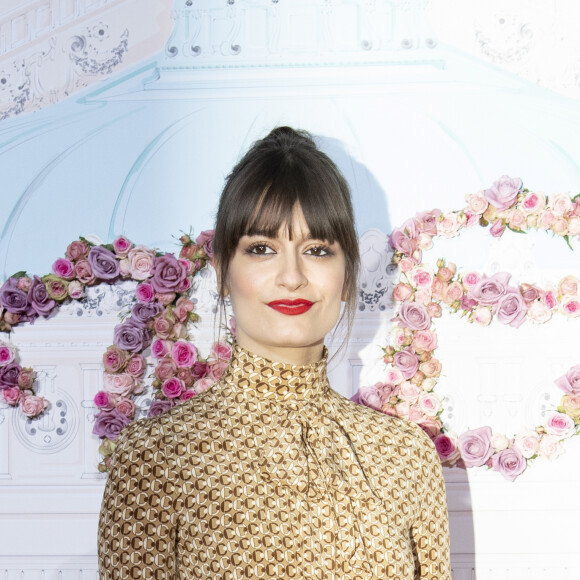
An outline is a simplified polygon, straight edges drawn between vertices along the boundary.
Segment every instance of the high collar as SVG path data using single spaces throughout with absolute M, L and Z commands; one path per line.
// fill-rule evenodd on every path
M 239 388 L 252 390 L 262 397 L 281 401 L 319 398 L 329 390 L 326 371 L 328 352 L 324 346 L 322 359 L 314 363 L 303 365 L 296 365 L 272 361 L 263 357 L 250 352 L 235 344 L 229 366 L 223 378 L 227 383 L 235 385 Z

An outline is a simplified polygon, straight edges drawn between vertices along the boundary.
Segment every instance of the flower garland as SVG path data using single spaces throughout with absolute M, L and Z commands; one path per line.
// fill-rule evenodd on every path
M 580 365 L 574 366 L 554 383 L 565 392 L 558 408 L 547 414 L 543 424 L 512 437 L 493 432 L 489 426 L 469 430 L 458 436 L 441 423 L 442 399 L 434 390 L 443 365 L 434 355 L 438 343 L 432 321 L 442 315 L 443 307 L 453 313 L 460 312 L 470 322 L 486 327 L 495 318 L 498 322 L 518 328 L 526 321 L 544 323 L 557 313 L 571 319 L 580 317 L 579 280 L 573 276 L 565 276 L 556 287 L 543 289 L 533 284 L 510 285 L 511 274 L 503 272 L 488 276 L 474 272 L 458 273 L 455 265 L 440 258 L 435 271 L 422 262 L 422 250 L 431 249 L 435 236 L 454 237 L 462 230 L 477 225 L 488 227 L 491 236 L 500 237 L 507 228 L 522 233 L 531 230 L 545 230 L 563 238 L 571 248 L 570 237 L 580 239 L 580 194 L 572 198 L 562 194 L 550 197 L 522 188 L 522 181 L 504 175 L 488 189 L 466 197 L 467 207 L 444 214 L 438 209 L 420 213 L 392 232 L 389 241 L 394 253 L 391 263 L 399 265 L 400 278 L 393 291 L 393 300 L 399 303 L 389 344 L 383 350 L 387 368 L 384 382 L 361 389 L 352 399 L 390 415 L 411 420 L 419 424 L 433 440 L 443 464 L 449 466 L 472 467 L 485 465 L 501 473 L 506 479 L 513 481 L 526 469 L 528 462 L 539 456 L 553 459 L 562 452 L 561 442 L 580 432 Z
M 199 320 L 189 296 L 193 278 L 213 259 L 213 231 L 203 231 L 194 242 L 189 234 L 180 237 L 181 249 L 178 259 L 171 253 L 162 254 L 141 245 L 135 245 L 122 235 L 111 244 L 95 245 L 83 237 L 67 246 L 65 257 L 54 261 L 52 275 L 28 277 L 25 272 L 19 272 L 7 280 L 0 289 L 0 331 L 9 332 L 16 325 L 52 315 L 64 302 L 83 299 L 86 287 L 103 283 L 112 284 L 121 280 L 134 280 L 138 282 L 131 314 L 114 329 L 114 344 L 108 347 L 103 356 L 104 372 L 103 388 L 95 395 L 94 402 L 98 409 L 93 432 L 103 439 L 99 450 L 105 459 L 98 469 L 106 472 L 116 439 L 122 430 L 135 419 L 137 410 L 132 397 L 143 392 L 147 364 L 143 352 L 151 345 L 151 353 L 157 362 L 153 375 L 154 400 L 149 409 L 148 416 L 154 416 L 204 391 L 220 378 L 231 355 L 231 346 L 225 342 L 214 343 L 207 359 L 201 358 L 195 345 L 188 341 L 187 323 Z M 17 352 L 14 346 L 0 341 L 0 392 L 5 403 L 19 408 L 27 416 L 34 419 L 48 407 L 48 401 L 33 392 L 35 378 L 33 369 L 21 367 L 17 362 Z

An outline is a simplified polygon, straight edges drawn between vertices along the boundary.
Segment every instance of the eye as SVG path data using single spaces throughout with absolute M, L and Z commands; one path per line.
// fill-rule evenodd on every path
M 246 250 L 247 254 L 257 255 L 261 255 L 274 254 L 274 250 L 269 246 L 263 242 L 259 242 L 251 245 Z
M 329 247 L 322 245 L 318 246 L 315 246 L 310 248 L 305 252 L 308 254 L 317 257 L 323 257 L 328 256 L 333 254 Z

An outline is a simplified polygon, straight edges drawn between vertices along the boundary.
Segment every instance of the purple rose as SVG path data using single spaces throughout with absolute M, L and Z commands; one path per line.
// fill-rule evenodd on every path
M 194 363 L 191 370 L 193 375 L 195 379 L 199 379 L 204 377 L 206 376 L 208 371 L 207 364 L 207 363 L 200 361 Z
M 136 320 L 145 324 L 151 319 L 161 313 L 164 309 L 162 305 L 157 302 L 150 302 L 148 303 L 138 302 L 133 306 L 132 313 L 132 317 Z
M 496 305 L 496 315 L 499 322 L 505 324 L 518 328 L 525 320 L 527 309 L 526 303 L 519 291 L 514 288 L 510 288 L 505 294 L 501 296 Z
M 411 378 L 417 371 L 419 364 L 419 359 L 411 347 L 408 347 L 396 353 L 393 358 L 395 366 L 399 369 L 406 380 Z
M 522 180 L 519 178 L 511 178 L 504 174 L 500 179 L 494 182 L 491 188 L 487 189 L 484 193 L 487 200 L 499 211 L 505 210 L 514 204 L 522 187 Z
M 187 267 L 184 262 L 178 260 L 171 254 L 168 253 L 154 259 L 153 273 L 151 284 L 156 292 L 161 293 L 172 293 L 181 291 L 186 285 L 187 271 Z
M 0 289 L 0 306 L 2 306 L 9 312 L 20 314 L 26 314 L 29 309 L 28 294 L 18 288 L 18 279 L 14 278 L 9 278 L 2 286 Z
M 56 305 L 56 303 L 49 295 L 45 285 L 38 276 L 34 276 L 29 292 L 30 304 L 37 314 L 46 317 L 48 316 Z
M 580 395 L 580 365 L 575 365 L 567 371 L 567 373 L 555 381 L 556 385 L 565 392 L 572 395 Z
M 397 251 L 408 256 L 411 256 L 417 247 L 416 241 L 407 235 L 403 228 L 395 228 L 392 232 L 389 237 L 389 242 L 392 248 Z
M 114 330 L 114 344 L 121 349 L 133 352 L 139 352 L 145 349 L 150 343 L 151 339 L 149 330 L 140 323 L 132 319 L 130 319 L 116 326 Z
M 111 440 L 116 440 L 123 429 L 131 423 L 131 419 L 115 408 L 108 410 L 103 410 L 96 415 L 93 430 L 94 434 L 100 437 L 105 437 Z
M 527 463 L 520 450 L 516 447 L 509 447 L 492 456 L 492 468 L 502 474 L 508 481 L 513 481 L 526 469 Z
M 457 447 L 457 441 L 452 437 L 447 434 L 439 434 L 434 440 L 435 447 L 442 463 L 454 464 L 460 457 L 458 448 Z
M 157 399 L 152 402 L 149 408 L 147 417 L 153 417 L 165 412 L 169 410 L 175 406 L 176 401 L 172 399 Z
M 213 259 L 213 250 L 214 230 L 206 230 L 202 231 L 196 239 L 196 244 L 202 247 L 208 258 Z
M 93 246 L 90 250 L 87 259 L 95 276 L 103 280 L 110 281 L 118 277 L 120 273 L 120 269 L 119 262 L 114 253 L 101 246 Z
M 466 467 L 483 466 L 494 453 L 491 443 L 492 430 L 488 425 L 474 430 L 467 431 L 460 435 L 459 440 L 459 447 L 462 458 Z
M 18 377 L 23 368 L 15 362 L 12 362 L 0 368 L 0 389 L 4 389 L 16 386 L 18 386 Z
M 500 272 L 488 277 L 484 277 L 474 286 L 468 291 L 467 296 L 470 299 L 474 300 L 482 305 L 492 305 L 497 303 L 501 297 L 506 293 L 507 287 L 511 274 L 504 272 Z
M 377 410 L 381 410 L 382 406 L 382 399 L 381 394 L 375 386 L 364 386 L 360 387 L 356 394 L 350 399 L 357 403 Z
M 407 301 L 404 301 L 401 305 L 398 315 L 399 321 L 399 326 L 406 327 L 412 330 L 428 330 L 431 325 L 431 319 L 425 306 L 421 304 Z

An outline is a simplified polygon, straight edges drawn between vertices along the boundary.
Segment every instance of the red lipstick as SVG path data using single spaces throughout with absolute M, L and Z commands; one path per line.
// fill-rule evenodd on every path
M 268 306 L 281 313 L 287 315 L 297 315 L 305 313 L 313 306 L 313 302 L 303 299 L 295 299 L 293 300 L 278 300 L 268 303 Z

